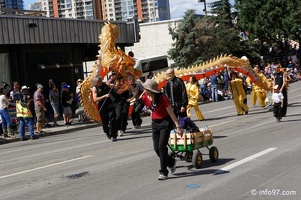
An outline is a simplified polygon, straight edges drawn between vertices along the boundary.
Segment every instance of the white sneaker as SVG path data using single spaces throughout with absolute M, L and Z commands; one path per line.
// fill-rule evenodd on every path
M 158 180 L 166 180 L 167 178 L 168 177 L 162 174 L 160 174 L 158 178 Z
M 123 136 L 124 132 L 121 130 L 119 130 L 118 133 L 119 136 Z
M 173 166 L 174 167 L 168 167 L 167 165 L 167 171 L 168 169 L 169 173 L 173 174 L 176 170 L 176 164 L 177 160 L 175 158 L 175 162 Z

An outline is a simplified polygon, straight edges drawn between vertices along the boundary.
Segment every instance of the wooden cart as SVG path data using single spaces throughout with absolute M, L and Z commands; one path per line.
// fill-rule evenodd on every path
M 199 132 L 189 133 L 184 133 L 182 137 L 173 131 L 171 132 L 169 142 L 169 147 L 171 151 L 170 155 L 175 158 L 179 158 L 182 160 L 187 160 L 185 161 L 190 162 L 192 161 L 194 167 L 197 169 L 201 168 L 203 159 L 201 155 L 208 155 L 212 163 L 217 162 L 219 154 L 218 149 L 214 146 L 210 147 L 212 148 L 207 147 L 213 144 L 213 134 L 211 129 L 206 130 L 204 129 Z M 209 154 L 202 154 L 199 149 L 205 147 L 209 150 Z

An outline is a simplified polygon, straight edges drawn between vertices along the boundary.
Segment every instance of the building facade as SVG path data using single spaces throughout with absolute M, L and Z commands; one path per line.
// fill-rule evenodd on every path
M 0 0 L 0 8 L 12 9 L 16 9 L 23 10 L 24 8 L 23 0 Z
M 130 19 L 136 19 L 140 22 L 146 23 L 159 21 L 170 20 L 170 13 L 169 0 L 39 0 L 30 6 L 30 9 L 46 11 L 47 12 L 46 16 L 50 17 L 65 18 L 90 19 L 104 20 L 115 21 L 127 21 Z

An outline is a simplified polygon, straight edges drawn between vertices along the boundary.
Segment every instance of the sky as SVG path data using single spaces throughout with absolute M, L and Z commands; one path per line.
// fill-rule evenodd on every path
M 199 3 L 198 0 L 169 0 L 171 16 L 171 19 L 174 19 L 183 18 L 183 17 L 185 13 L 188 9 L 192 9 L 196 10 L 196 14 L 204 14 L 203 10 L 204 8 L 204 4 L 203 2 Z M 209 5 L 211 3 L 217 0 L 206 0 L 206 6 L 207 10 L 210 10 Z
M 204 14 L 203 10 L 204 8 L 204 2 L 198 3 L 198 0 L 169 0 L 170 6 L 171 15 L 171 19 L 176 19 L 181 18 L 183 17 L 185 12 L 189 9 L 195 9 L 197 14 Z M 34 2 L 36 0 L 24 0 L 24 7 L 27 11 L 29 8 L 29 4 Z M 207 10 L 210 10 L 209 5 L 211 3 L 217 0 L 206 0 L 207 6 Z

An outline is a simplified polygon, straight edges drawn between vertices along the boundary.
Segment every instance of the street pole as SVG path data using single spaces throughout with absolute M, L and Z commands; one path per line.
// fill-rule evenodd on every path
M 207 16 L 206 2 L 206 0 L 198 0 L 199 3 L 203 2 L 204 3 L 204 7 L 203 11 L 205 12 L 205 16 Z

